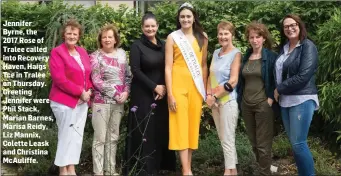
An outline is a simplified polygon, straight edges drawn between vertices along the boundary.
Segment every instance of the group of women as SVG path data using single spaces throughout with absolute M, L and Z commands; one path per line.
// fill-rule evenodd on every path
M 179 152 L 183 175 L 192 175 L 191 164 L 193 150 L 198 149 L 199 131 L 203 100 L 212 110 L 212 114 L 222 147 L 225 161 L 224 175 L 237 175 L 236 163 L 238 164 L 235 142 L 235 131 L 240 110 L 245 123 L 247 133 L 262 175 L 270 175 L 271 153 L 276 107 L 280 107 L 280 111 L 284 126 L 291 143 L 299 175 L 314 175 L 314 162 L 306 141 L 313 113 L 319 106 L 314 76 L 317 68 L 317 48 L 307 37 L 305 25 L 297 15 L 286 15 L 282 21 L 280 51 L 278 55 L 272 51 L 272 42 L 269 31 L 263 23 L 252 22 L 246 26 L 245 36 L 250 45 L 243 57 L 240 50 L 233 45 L 235 27 L 231 22 L 223 21 L 217 25 L 217 37 L 221 48 L 214 51 L 209 70 L 207 68 L 207 57 L 208 35 L 204 32 L 196 12 L 191 4 L 185 3 L 180 6 L 177 15 L 177 30 L 168 35 L 166 43 L 157 37 L 158 23 L 156 17 L 149 11 L 143 16 L 141 27 L 144 34 L 131 45 L 129 63 L 124 50 L 120 48 L 120 39 L 118 31 L 114 25 L 108 24 L 101 28 L 97 40 L 99 49 L 90 55 L 82 48 L 76 45 L 82 33 L 82 28 L 76 20 L 70 20 L 63 27 L 62 34 L 64 43 L 52 49 L 49 64 L 52 82 L 50 97 L 52 110 L 55 116 L 58 127 L 58 143 L 55 164 L 60 167 L 60 175 L 76 175 L 74 165 L 79 164 L 84 129 L 88 109 L 91 101 L 94 134 L 92 150 L 93 158 L 93 171 L 95 175 L 117 175 L 116 158 L 120 122 L 124 112 L 124 103 L 130 95 L 130 100 L 123 170 L 123 175 L 157 175 L 160 170 L 175 171 L 176 163 L 175 150 Z

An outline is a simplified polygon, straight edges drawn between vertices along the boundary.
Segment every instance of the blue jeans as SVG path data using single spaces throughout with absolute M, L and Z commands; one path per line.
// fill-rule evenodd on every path
M 308 100 L 298 105 L 291 107 L 281 107 L 281 112 L 283 123 L 293 149 L 294 156 L 298 170 L 298 174 L 301 176 L 309 176 L 314 175 L 314 163 L 312 155 L 309 148 L 307 144 L 307 138 L 314 111 L 316 105 L 313 100 Z

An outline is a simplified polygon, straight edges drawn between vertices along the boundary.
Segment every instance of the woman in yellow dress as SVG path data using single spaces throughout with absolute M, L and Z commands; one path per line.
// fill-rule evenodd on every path
M 199 132 L 200 120 L 202 109 L 202 103 L 206 96 L 205 94 L 207 77 L 207 47 L 208 39 L 201 26 L 197 15 L 192 5 L 188 3 L 184 3 L 180 7 L 177 13 L 177 31 L 172 32 L 167 38 L 166 45 L 166 63 L 165 72 L 169 111 L 169 127 L 170 131 L 169 138 L 169 150 L 178 150 L 182 166 L 182 171 L 183 175 L 192 175 L 191 166 L 192 151 L 198 148 Z

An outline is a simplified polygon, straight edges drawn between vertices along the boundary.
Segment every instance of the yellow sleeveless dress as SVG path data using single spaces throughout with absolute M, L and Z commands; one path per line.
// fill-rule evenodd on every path
M 202 109 L 202 105 L 203 99 L 201 95 L 197 89 L 182 54 L 180 50 L 175 43 L 173 46 L 173 56 L 172 79 L 172 92 L 176 102 L 177 107 L 176 112 L 169 111 L 169 149 L 171 150 L 196 149 L 198 148 L 199 133 L 200 121 Z M 202 53 L 198 44 L 197 39 L 191 44 L 197 57 L 200 66 L 202 62 Z

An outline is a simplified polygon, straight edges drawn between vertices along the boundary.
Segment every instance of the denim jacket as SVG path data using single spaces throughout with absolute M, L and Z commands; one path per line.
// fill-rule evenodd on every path
M 283 64 L 282 81 L 280 84 L 276 83 L 278 92 L 279 94 L 290 95 L 308 95 L 317 94 L 317 88 L 315 82 L 315 74 L 317 70 L 318 56 L 317 49 L 315 45 L 312 41 L 308 39 L 304 39 L 299 47 L 297 47 L 292 51 L 290 55 Z M 282 47 L 279 57 L 284 53 L 283 48 Z M 274 69 L 274 75 L 276 75 Z

